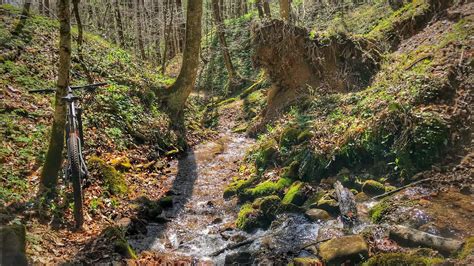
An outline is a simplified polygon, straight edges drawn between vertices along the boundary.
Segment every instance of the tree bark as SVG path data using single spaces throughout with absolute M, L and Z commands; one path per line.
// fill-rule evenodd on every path
M 49 0 L 44 0 L 44 15 L 48 17 L 50 16 L 50 4 Z
M 62 153 L 64 145 L 64 132 L 66 120 L 66 104 L 62 99 L 66 94 L 66 90 L 69 83 L 69 76 L 71 61 L 71 43 L 70 20 L 70 0 L 57 0 L 58 17 L 60 24 L 59 62 L 59 68 L 57 84 L 57 90 L 55 96 L 55 106 L 54 117 L 48 149 L 44 166 L 41 175 L 40 191 L 46 194 L 47 198 L 53 196 L 57 185 L 58 173 L 61 167 L 63 157 Z
M 264 1 L 263 6 L 264 12 L 266 17 L 271 18 L 271 12 L 270 7 L 269 0 L 262 0 Z
M 199 59 L 201 43 L 201 28 L 203 7 L 202 4 L 202 0 L 194 0 L 188 2 L 187 8 L 186 23 L 185 45 L 184 50 L 181 70 L 174 84 L 169 89 L 170 93 L 168 96 L 166 104 L 172 121 L 173 121 L 176 126 L 176 122 L 181 122 L 183 117 L 183 110 L 187 99 L 193 89 L 197 75 L 199 64 Z
M 212 0 L 212 6 L 214 18 L 216 24 L 218 37 L 221 47 L 222 54 L 224 61 L 224 63 L 228 73 L 229 82 L 230 84 L 234 83 L 234 79 L 237 77 L 236 72 L 232 62 L 228 47 L 225 36 L 225 30 L 223 21 L 221 15 L 220 16 L 219 0 Z
M 290 15 L 290 8 L 291 8 L 290 4 L 290 0 L 280 0 L 280 14 L 281 18 L 285 21 L 289 21 Z
M 145 51 L 144 46 L 143 38 L 142 29 L 141 12 L 143 7 L 142 8 L 141 2 L 140 0 L 136 0 L 136 22 L 137 32 L 138 46 L 141 58 L 142 59 L 146 59 Z
M 125 42 L 124 31 L 123 27 L 121 14 L 120 9 L 119 0 L 114 0 L 114 9 L 115 17 L 117 28 L 117 34 L 119 38 L 119 40 L 118 40 L 121 47 L 124 48 L 125 46 Z
M 79 6 L 80 0 L 73 0 L 73 11 L 77 25 L 78 31 L 77 43 L 78 47 L 78 58 L 80 62 L 80 64 L 83 69 L 85 73 L 89 83 L 93 83 L 93 79 L 85 63 L 82 50 L 83 44 L 83 26 L 79 12 Z
M 256 0 L 255 3 L 255 5 L 258 11 L 259 17 L 259 18 L 263 19 L 261 18 L 264 18 L 263 4 L 262 1 L 264 0 Z

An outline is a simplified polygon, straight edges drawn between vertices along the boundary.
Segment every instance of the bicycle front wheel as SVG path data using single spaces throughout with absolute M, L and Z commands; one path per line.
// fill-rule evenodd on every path
M 81 228 L 83 224 L 84 220 L 83 213 L 83 204 L 82 185 L 80 148 L 79 139 L 77 134 L 71 133 L 68 139 L 68 151 L 70 164 L 71 176 L 73 187 L 74 209 L 74 217 L 76 225 L 76 228 Z

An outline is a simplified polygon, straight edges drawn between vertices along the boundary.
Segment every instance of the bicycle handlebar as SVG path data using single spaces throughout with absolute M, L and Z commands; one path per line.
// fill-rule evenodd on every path
M 101 83 L 90 84 L 79 86 L 70 86 L 71 90 L 88 89 L 96 89 L 97 87 L 109 85 L 108 84 L 107 82 L 103 82 Z M 48 89 L 44 89 L 30 90 L 27 92 L 31 93 L 47 93 L 56 92 L 56 89 L 50 88 L 46 88 Z

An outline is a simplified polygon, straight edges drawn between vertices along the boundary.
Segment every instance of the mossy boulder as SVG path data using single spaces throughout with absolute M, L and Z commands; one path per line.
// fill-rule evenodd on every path
M 458 255 L 458 258 L 461 259 L 465 259 L 470 256 L 474 256 L 474 237 L 470 237 L 466 239 L 462 249 Z
M 246 189 L 238 196 L 243 200 L 252 200 L 260 197 L 272 195 L 283 195 L 284 189 L 288 187 L 292 184 L 292 180 L 288 178 L 281 177 L 276 181 L 268 180 L 258 184 L 253 188 Z
M 385 193 L 385 186 L 381 183 L 374 180 L 366 180 L 362 186 L 362 192 L 370 196 L 376 196 Z
M 235 176 L 234 181 L 227 186 L 224 191 L 223 196 L 226 200 L 233 196 L 237 195 L 243 191 L 245 189 L 251 186 L 251 185 L 259 178 L 255 175 L 247 179 L 239 179 Z
M 162 207 L 163 208 L 171 208 L 173 205 L 173 196 L 165 196 L 158 200 L 158 205 Z
M 391 203 L 389 199 L 383 199 L 369 210 L 369 215 L 372 221 L 372 222 L 377 223 L 382 221 L 385 215 L 387 215 L 392 207 Z
M 339 211 L 339 207 L 337 201 L 334 199 L 328 194 L 326 194 L 320 199 L 318 201 L 316 205 L 316 206 L 313 205 L 312 207 L 316 207 L 316 208 L 324 210 L 331 214 L 337 214 Z
M 25 254 L 26 246 L 26 230 L 24 225 L 11 225 L 0 227 L 0 250 L 1 264 L 10 265 L 27 265 L 27 259 Z
M 109 192 L 114 195 L 120 196 L 125 195 L 128 191 L 127 184 L 124 175 L 118 171 L 112 166 L 107 164 L 105 161 L 98 157 L 93 156 L 88 161 L 91 171 L 96 171 L 101 177 L 106 185 Z
M 275 218 L 281 203 L 280 202 L 280 198 L 274 195 L 256 199 L 253 203 L 247 203 L 242 206 L 237 218 L 236 222 L 236 226 L 241 229 L 245 231 L 250 232 L 258 228 L 267 228 L 270 224 Z
M 291 126 L 287 128 L 282 131 L 279 142 L 280 147 L 289 149 L 292 145 L 298 144 L 298 136 L 299 136 L 301 132 L 299 128 L 294 126 Z
M 122 227 L 116 226 L 110 226 L 105 229 L 104 228 L 103 234 L 112 244 L 115 252 L 116 252 L 125 258 L 132 259 L 136 259 L 137 257 L 136 253 L 135 252 L 128 242 L 125 237 L 125 232 Z
M 163 211 L 162 207 L 159 203 L 159 201 L 153 201 L 145 197 L 142 197 L 138 199 L 139 207 L 138 211 L 139 215 L 139 217 L 148 221 L 156 222 L 160 222 L 163 220 L 160 216 Z
M 322 263 L 318 258 L 304 257 L 300 257 L 298 258 L 294 258 L 293 261 L 293 265 L 296 266 L 315 266 L 322 265 Z
M 307 197 L 304 190 L 304 185 L 302 182 L 296 181 L 298 182 L 293 183 L 288 190 L 285 195 L 282 201 L 283 204 L 293 204 L 299 206 L 304 205 L 302 204 L 306 201 Z
M 350 236 L 345 236 L 333 239 L 323 243 L 319 247 L 319 256 L 327 263 L 331 265 L 336 264 L 340 264 L 349 261 L 353 264 L 355 264 L 359 262 L 363 259 L 368 257 L 368 247 L 363 237 L 359 235 L 352 235 Z
M 444 260 L 441 258 L 426 257 L 420 256 L 404 253 L 387 253 L 383 254 L 379 254 L 371 258 L 362 265 L 367 266 L 380 266 L 403 265 L 416 265 L 423 266 L 434 265 L 443 263 Z
M 287 166 L 283 168 L 283 177 L 286 177 L 292 179 L 298 179 L 299 175 L 298 176 L 299 162 L 297 161 L 293 161 Z
M 278 154 L 277 142 L 272 138 L 271 138 L 261 145 L 256 155 L 257 155 L 255 161 L 255 162 L 257 169 L 264 169 L 276 163 L 275 161 L 276 161 Z

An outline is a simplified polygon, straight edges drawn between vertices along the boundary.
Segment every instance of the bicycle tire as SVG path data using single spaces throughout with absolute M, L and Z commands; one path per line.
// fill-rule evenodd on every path
M 81 175 L 80 147 L 79 142 L 78 136 L 74 133 L 70 133 L 68 140 L 68 150 L 70 164 L 71 176 L 73 187 L 74 209 L 74 217 L 76 225 L 76 228 L 81 228 L 83 224 L 84 220 L 83 211 L 83 201 Z

